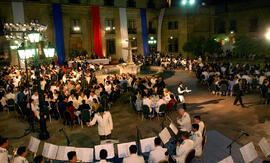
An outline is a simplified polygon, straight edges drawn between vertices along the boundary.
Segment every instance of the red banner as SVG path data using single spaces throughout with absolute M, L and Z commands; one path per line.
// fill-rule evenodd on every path
M 102 58 L 103 57 L 102 52 L 102 48 L 101 35 L 100 18 L 99 7 L 97 6 L 93 6 L 91 7 L 92 9 L 92 16 L 93 24 L 92 22 L 93 26 L 94 40 L 94 49 L 96 56 L 97 54 L 99 58 Z

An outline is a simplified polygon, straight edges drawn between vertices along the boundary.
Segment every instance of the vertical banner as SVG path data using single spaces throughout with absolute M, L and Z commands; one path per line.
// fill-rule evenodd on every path
M 128 45 L 129 43 L 128 38 L 129 40 L 128 36 L 127 19 L 126 12 L 126 8 L 119 8 L 120 20 L 120 28 L 121 36 L 122 52 L 122 57 L 127 63 L 128 59 L 128 55 L 129 51 L 128 49 L 129 45 Z
M 99 58 L 102 58 L 103 57 L 102 52 L 102 48 L 101 33 L 100 18 L 99 7 L 97 6 L 93 6 L 91 7 L 92 13 L 93 26 L 94 40 L 94 49 L 96 56 L 97 54 Z
M 164 8 L 162 9 L 161 9 L 158 22 L 158 31 L 157 46 L 157 51 L 161 52 L 161 38 L 162 24 L 165 11 L 165 8 Z
M 55 3 L 53 3 L 52 6 L 53 15 L 54 27 L 55 36 L 56 48 L 58 59 L 58 61 L 57 59 L 59 65 L 62 66 L 64 65 L 65 57 L 64 39 L 63 30 L 62 13 L 61 4 Z
M 23 2 L 12 2 L 12 6 L 13 18 L 13 23 L 19 23 L 23 24 L 25 23 L 24 16 L 24 9 Z
M 146 13 L 146 9 L 140 9 L 141 19 L 142 32 L 143 44 L 144 56 L 146 56 L 151 52 L 149 52 L 148 37 L 147 26 Z

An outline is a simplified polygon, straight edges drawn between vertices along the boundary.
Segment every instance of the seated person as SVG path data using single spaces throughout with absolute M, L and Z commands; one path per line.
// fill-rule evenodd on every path
M 186 131 L 182 133 L 182 139 L 183 141 L 180 145 L 180 142 L 177 142 L 176 153 L 176 154 L 175 158 L 177 163 L 185 163 L 185 160 L 187 156 L 192 149 L 194 149 L 194 145 L 193 141 L 189 139 L 190 135 L 187 131 Z
M 195 121 L 193 122 L 199 125 L 199 129 L 197 129 L 201 132 L 202 136 L 204 133 L 203 133 L 205 126 L 204 122 L 202 120 L 201 122 L 201 117 L 199 116 L 194 116 L 193 120 L 194 119 L 193 121 Z
M 174 107 L 173 109 L 175 102 L 176 104 L 176 98 L 175 100 L 174 95 L 171 94 L 170 97 L 171 99 L 167 105 L 166 111 L 170 112 L 171 111 L 174 109 Z
M 180 116 L 181 117 L 177 117 L 177 123 L 179 124 L 182 131 L 186 131 L 190 132 L 191 130 L 191 121 L 190 116 L 187 112 L 186 113 L 184 109 L 179 109 L 178 112 Z
M 94 112 L 98 112 L 97 111 L 100 105 L 99 104 L 96 98 L 94 98 L 93 101 L 92 108 Z
M 14 159 L 13 163 L 28 163 L 28 161 L 25 157 L 27 156 L 27 148 L 24 146 L 20 147 L 19 147 L 17 151 L 17 155 Z
M 129 146 L 130 156 L 123 159 L 123 163 L 143 163 L 145 162 L 143 157 L 138 155 L 137 152 L 137 147 L 136 145 L 131 145 L 130 148 Z
M 156 137 L 154 141 L 155 145 L 155 149 L 151 151 L 149 156 L 148 163 L 159 163 L 159 161 L 166 160 L 167 160 L 167 158 L 165 154 L 167 150 L 166 148 L 162 148 L 161 144 L 162 144 L 161 140 L 158 136 L 157 139 Z
M 100 161 L 97 163 L 111 163 L 106 161 L 107 155 L 108 155 L 107 150 L 103 149 L 101 150 L 100 151 Z
M 200 132 L 199 130 L 198 132 L 199 126 L 198 124 L 192 124 L 192 128 L 191 135 L 190 139 L 194 142 L 195 154 L 195 156 L 199 156 L 198 157 L 202 155 L 202 134 Z
M 152 107 L 152 103 L 150 95 L 146 96 L 145 96 L 143 100 L 143 105 L 147 105 L 149 108 L 150 112 L 152 112 L 152 108 L 150 107 Z
M 75 151 L 71 151 L 67 153 L 67 158 L 68 156 L 69 163 L 76 163 L 77 159 L 77 156 Z
M 71 102 L 68 102 L 68 107 L 67 105 L 66 111 L 70 113 L 72 120 L 74 120 L 78 117 L 75 115 L 76 110 L 77 111 L 73 105 L 73 101 L 69 101 Z
M 166 102 L 165 100 L 164 100 L 162 95 L 159 95 L 159 100 L 157 102 L 157 107 L 155 109 L 156 113 L 159 113 L 160 106 L 167 103 Z

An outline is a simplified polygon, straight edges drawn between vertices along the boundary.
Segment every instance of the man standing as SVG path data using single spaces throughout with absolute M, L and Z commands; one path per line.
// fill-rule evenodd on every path
M 166 148 L 162 148 L 161 143 L 161 139 L 159 138 L 155 138 L 154 142 L 155 144 L 155 148 L 154 150 L 150 152 L 148 163 L 159 163 L 160 161 L 167 160 L 167 158 L 165 154 L 167 150 Z
M 177 162 L 178 163 L 185 163 L 185 160 L 189 152 L 193 149 L 194 149 L 194 145 L 193 141 L 189 139 L 189 135 L 190 136 L 188 132 L 186 131 L 182 133 L 182 137 L 183 141 L 180 145 L 180 142 L 177 142 L 176 152 L 176 156 L 175 158 Z
M 192 124 L 192 130 L 190 139 L 193 141 L 195 150 L 195 156 L 199 156 L 198 157 L 202 155 L 202 134 L 200 132 L 199 130 L 198 132 L 199 126 L 198 124 Z
M 233 88 L 233 92 L 235 96 L 234 105 L 237 105 L 238 100 L 243 108 L 244 106 L 242 102 L 243 91 L 242 88 L 242 81 L 243 80 L 239 79 L 237 84 L 235 84 Z
M 130 156 L 123 159 L 123 163 L 143 163 L 145 162 L 143 157 L 142 156 L 138 156 L 137 153 L 137 146 L 135 145 L 131 145 L 129 148 L 130 154 L 131 154 Z
M 191 130 L 191 121 L 190 116 L 187 112 L 186 113 L 184 109 L 179 109 L 178 111 L 180 116 L 182 117 L 177 117 L 177 122 L 180 126 L 182 131 L 186 131 L 190 132 Z
M 109 111 L 104 111 L 104 108 L 99 108 L 99 113 L 97 113 L 95 114 L 93 119 L 92 120 L 89 124 L 89 126 L 93 126 L 97 121 L 98 125 L 98 133 L 100 137 L 101 140 L 106 140 L 104 139 L 110 138 L 112 129 L 113 129 L 113 124 L 111 114 Z
M 9 139 L 0 137 L 0 162 L 3 163 L 8 163 L 8 152 L 6 148 L 8 147 L 8 140 Z
M 184 88 L 184 87 L 182 82 L 180 80 L 178 88 L 178 97 L 179 101 L 183 104 L 183 109 L 186 110 L 186 105 L 184 97 L 184 93 L 188 91 Z

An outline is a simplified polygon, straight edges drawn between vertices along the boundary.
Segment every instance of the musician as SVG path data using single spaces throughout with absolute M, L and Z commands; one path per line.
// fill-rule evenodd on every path
M 8 140 L 9 139 L 0 137 L 0 159 L 1 163 L 8 163 L 8 152 L 6 148 L 8 147 Z
M 242 102 L 243 91 L 242 88 L 242 81 L 243 80 L 239 79 L 237 85 L 236 83 L 233 87 L 233 92 L 235 96 L 234 105 L 237 105 L 238 100 L 243 108 L 244 106 Z
M 77 156 L 75 151 L 71 151 L 67 153 L 67 156 L 70 163 L 76 163 L 77 159 Z
M 123 159 L 123 163 L 145 163 L 144 158 L 142 156 L 138 156 L 137 153 L 137 147 L 136 145 L 132 145 L 129 147 L 130 155 L 130 156 Z
M 101 140 L 103 140 L 107 138 L 110 138 L 113 127 L 112 117 L 110 112 L 108 111 L 104 111 L 104 108 L 100 107 L 98 111 L 100 112 L 95 114 L 93 119 L 92 120 L 89 124 L 91 126 L 93 126 L 97 121 L 98 125 L 98 133 L 100 137 Z
M 103 149 L 100 151 L 100 158 L 101 160 L 97 163 L 109 163 L 111 162 L 107 162 L 106 159 L 108 155 L 107 150 Z
M 25 157 L 27 156 L 27 148 L 24 146 L 20 147 L 19 147 L 17 151 L 17 155 L 19 156 L 16 156 L 13 162 L 14 163 L 28 163 L 28 161 Z
M 199 131 L 202 133 L 200 134 L 204 134 L 203 131 L 204 131 L 205 125 L 203 121 L 201 121 L 201 118 L 198 114 L 196 117 L 195 115 L 193 119 L 194 123 L 195 123 L 199 125 Z
M 187 110 L 186 109 L 186 105 L 184 95 L 187 91 L 184 87 L 183 83 L 180 81 L 178 87 L 178 96 L 179 100 L 183 105 L 183 109 Z
M 198 157 L 202 155 L 202 135 L 200 131 L 198 131 L 199 127 L 199 125 L 197 124 L 192 124 L 192 128 L 191 135 L 190 139 L 193 141 L 195 150 L 195 156 L 199 156 Z
M 180 126 L 182 131 L 189 131 L 187 132 L 191 131 L 191 121 L 190 116 L 187 112 L 186 113 L 184 109 L 179 109 L 178 112 L 180 116 L 181 117 L 177 117 L 177 122 Z
M 161 139 L 157 137 L 157 139 L 156 137 L 154 141 L 155 145 L 155 149 L 152 151 L 151 151 L 149 156 L 148 163 L 159 163 L 159 161 L 166 160 L 167 160 L 167 156 L 165 154 L 167 150 L 166 148 L 162 148 L 161 143 Z
M 194 149 L 194 145 L 193 141 L 189 139 L 190 135 L 187 131 L 186 131 L 182 133 L 182 139 L 183 141 L 180 145 L 180 142 L 177 142 L 176 152 L 176 156 L 175 158 L 177 163 L 185 163 L 185 160 L 189 152 L 193 149 Z

